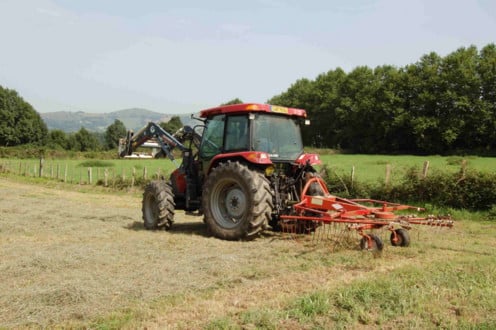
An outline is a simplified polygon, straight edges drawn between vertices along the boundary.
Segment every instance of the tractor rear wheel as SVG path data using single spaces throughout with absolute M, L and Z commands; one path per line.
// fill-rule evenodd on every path
M 219 238 L 230 240 L 251 239 L 257 236 L 266 226 L 271 217 L 273 205 L 269 182 L 262 173 L 252 170 L 238 162 L 228 162 L 220 164 L 210 173 L 204 185 L 204 190 L 202 196 L 202 204 L 205 217 L 205 221 L 213 235 Z
M 164 228 L 166 230 L 170 229 L 173 222 L 175 205 L 174 202 L 173 194 L 171 185 L 161 180 L 153 181 L 146 185 L 143 196 L 142 207 L 142 211 L 145 228 L 151 230 Z

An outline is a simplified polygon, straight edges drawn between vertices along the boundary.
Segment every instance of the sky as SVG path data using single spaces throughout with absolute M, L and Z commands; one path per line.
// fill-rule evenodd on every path
M 238 98 L 246 102 L 264 102 L 286 90 L 300 78 L 315 79 L 318 75 L 339 67 L 348 72 L 359 66 L 375 67 L 386 64 L 400 67 L 417 62 L 423 55 L 434 51 L 443 57 L 459 48 L 474 45 L 480 49 L 490 43 L 496 43 L 496 0 L 223 0 L 0 0 L 0 86 L 15 90 L 39 112 L 78 111 L 101 113 L 137 107 L 168 114 L 196 112 Z

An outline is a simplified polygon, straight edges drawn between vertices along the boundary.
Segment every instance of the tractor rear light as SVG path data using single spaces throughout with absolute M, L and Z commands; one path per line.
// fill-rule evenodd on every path
M 318 155 L 316 154 L 301 154 L 296 161 L 296 163 L 300 164 L 304 164 L 308 162 L 309 162 L 310 165 L 317 165 L 321 164 L 321 161 Z
M 268 153 L 264 152 L 248 152 L 246 153 L 239 153 L 244 156 L 243 157 L 252 162 L 262 164 L 272 164 L 272 162 Z

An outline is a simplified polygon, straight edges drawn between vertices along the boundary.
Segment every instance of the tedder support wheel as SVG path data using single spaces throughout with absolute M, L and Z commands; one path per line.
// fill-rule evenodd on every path
M 360 242 L 360 248 L 363 250 L 369 250 L 373 252 L 376 251 L 382 251 L 383 249 L 383 243 L 381 239 L 377 235 L 373 234 L 367 234 L 370 238 L 363 236 Z
M 408 231 L 402 228 L 394 230 L 395 231 L 391 233 L 390 239 L 392 246 L 398 246 L 405 247 L 409 246 L 410 242 L 410 237 Z
M 175 204 L 174 203 L 172 188 L 170 184 L 158 179 L 157 181 L 153 181 L 146 185 L 143 196 L 142 207 L 142 211 L 145 228 L 151 230 L 164 228 L 166 230 L 170 229 L 173 222 Z
M 262 173 L 250 169 L 246 166 L 237 162 L 228 161 L 220 164 L 212 170 L 205 183 L 202 195 L 202 202 L 206 224 L 213 235 L 219 238 L 228 240 L 251 239 L 255 237 L 263 230 L 270 219 L 273 205 L 269 182 Z

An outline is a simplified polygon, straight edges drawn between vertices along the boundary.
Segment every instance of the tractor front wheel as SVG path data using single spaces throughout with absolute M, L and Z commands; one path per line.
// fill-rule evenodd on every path
M 202 197 L 202 204 L 205 217 L 205 221 L 213 235 L 219 238 L 230 240 L 251 239 L 257 236 L 265 227 L 271 218 L 272 208 L 272 197 L 269 183 L 262 173 L 250 169 L 246 166 L 237 162 L 228 161 L 220 164 L 209 174 L 204 186 Z
M 164 228 L 166 230 L 170 229 L 173 222 L 174 214 L 174 207 L 175 207 L 172 189 L 171 185 L 163 181 L 159 180 L 157 181 L 153 181 L 146 185 L 143 196 L 142 207 L 142 211 L 145 228 L 151 230 Z

